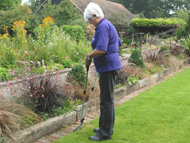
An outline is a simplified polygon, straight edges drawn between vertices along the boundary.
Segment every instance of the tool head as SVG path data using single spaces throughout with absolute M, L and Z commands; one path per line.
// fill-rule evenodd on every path
M 78 126 L 73 132 L 78 131 L 81 127 L 82 126 Z

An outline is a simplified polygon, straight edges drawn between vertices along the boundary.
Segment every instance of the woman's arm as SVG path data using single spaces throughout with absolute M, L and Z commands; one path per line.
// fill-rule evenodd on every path
M 85 65 L 86 67 L 90 65 L 92 60 L 92 58 L 101 56 L 105 54 L 106 52 L 102 50 L 94 49 L 96 50 L 94 50 L 90 53 L 88 54 L 85 60 Z

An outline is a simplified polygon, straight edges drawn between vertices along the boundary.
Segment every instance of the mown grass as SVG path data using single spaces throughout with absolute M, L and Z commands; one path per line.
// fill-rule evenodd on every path
M 116 120 L 114 130 L 114 134 L 111 140 L 101 142 L 116 143 L 186 143 L 190 142 L 190 80 L 190 69 L 187 69 L 182 72 L 175 75 L 167 80 L 140 94 L 136 97 L 116 108 Z M 98 127 L 98 119 L 94 119 L 91 123 L 87 124 L 80 130 L 56 141 L 55 143 L 79 143 L 94 142 L 88 140 L 89 135 L 94 135 L 93 130 L 94 127 Z

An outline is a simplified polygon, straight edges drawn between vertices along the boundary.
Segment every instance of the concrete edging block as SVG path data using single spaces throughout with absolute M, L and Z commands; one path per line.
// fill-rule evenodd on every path
M 30 127 L 23 130 L 19 131 L 12 135 L 13 139 L 14 139 L 14 143 L 32 143 L 42 137 L 46 135 L 48 135 L 54 132 L 59 130 L 60 129 L 64 126 L 72 123 L 76 121 L 76 114 L 75 110 L 64 115 L 58 116 L 60 117 L 55 117 L 47 120 L 43 122 L 42 122 Z M 12 143 L 13 141 L 10 139 L 9 139 L 5 142 L 10 143 Z

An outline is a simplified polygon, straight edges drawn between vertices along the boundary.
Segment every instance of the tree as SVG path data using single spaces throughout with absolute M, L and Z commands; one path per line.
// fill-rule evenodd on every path
M 137 14 L 142 13 L 148 18 L 168 17 L 172 16 L 171 15 L 171 11 L 179 10 L 181 9 L 188 10 L 190 9 L 190 5 L 189 0 L 139 0 L 111 0 L 109 1 L 120 3 L 123 5 L 130 11 L 134 14 Z
M 73 21 L 82 17 L 80 13 L 73 4 L 70 0 L 65 0 L 60 3 L 60 8 L 61 8 L 57 16 L 56 17 L 57 21 L 57 25 L 59 26 L 64 24 L 68 24 Z
M 4 11 L 8 9 L 13 8 L 17 6 L 21 5 L 21 0 L 1 0 L 0 5 L 0 10 L 3 10 Z

